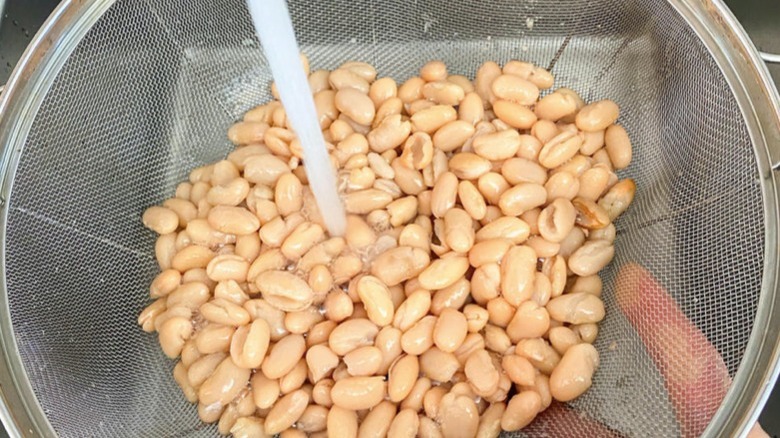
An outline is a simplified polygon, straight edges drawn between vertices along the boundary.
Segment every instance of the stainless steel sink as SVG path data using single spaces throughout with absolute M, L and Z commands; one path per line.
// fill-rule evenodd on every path
M 769 70 L 775 80 L 776 85 L 780 90 L 780 5 L 777 0 L 724 0 L 747 31 L 757 47 L 764 55 L 765 59 L 774 59 L 774 62 L 767 62 Z

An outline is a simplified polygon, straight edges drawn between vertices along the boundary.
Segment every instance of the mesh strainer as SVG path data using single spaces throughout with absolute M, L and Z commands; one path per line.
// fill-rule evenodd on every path
M 221 158 L 229 149 L 225 129 L 247 109 L 267 99 L 270 76 L 242 0 L 65 0 L 36 38 L 14 74 L 0 103 L 3 292 L 0 296 L 0 416 L 12 433 L 28 436 L 210 436 L 216 429 L 199 424 L 194 407 L 186 403 L 170 374 L 173 363 L 165 358 L 153 339 L 135 327 L 136 316 L 147 302 L 148 285 L 156 272 L 151 235 L 138 220 L 144 208 L 164 200 L 193 167 Z M 720 353 L 733 380 L 725 399 L 701 387 L 704 397 L 715 397 L 718 413 L 688 412 L 714 436 L 734 435 L 754 419 L 775 378 L 780 313 L 777 290 L 778 198 L 772 164 L 780 161 L 780 128 L 777 95 L 753 47 L 726 8 L 717 0 L 578 0 L 416 1 L 336 0 L 328 2 L 290 2 L 300 44 L 316 68 L 332 68 L 348 58 L 370 61 L 383 74 L 402 79 L 412 75 L 426 59 L 443 59 L 454 73 L 472 75 L 483 60 L 523 59 L 552 68 L 557 84 L 579 90 L 588 101 L 610 97 L 622 106 L 621 122 L 635 139 L 635 160 L 625 175 L 636 179 L 639 189 L 634 205 L 618 224 L 617 257 L 604 276 L 608 314 L 596 344 L 603 360 L 592 389 L 570 407 L 600 427 L 558 431 L 573 436 L 593 436 L 606 429 L 625 436 L 674 436 L 683 433 L 662 375 L 636 332 L 616 306 L 614 278 L 618 267 L 632 261 L 648 268 Z M 551 433 L 544 417 L 525 431 L 529 436 Z M 663 321 L 671 315 L 648 313 L 641 318 Z

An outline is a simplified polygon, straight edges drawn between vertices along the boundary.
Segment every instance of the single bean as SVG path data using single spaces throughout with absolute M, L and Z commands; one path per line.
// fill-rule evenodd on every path
M 359 426 L 357 413 L 354 411 L 342 408 L 337 406 L 332 406 L 327 415 L 327 432 L 329 438 L 353 438 L 358 436 L 358 430 Z
M 316 324 L 325 320 L 324 316 L 316 306 L 312 306 L 301 311 L 293 312 L 289 312 L 285 315 L 284 322 L 286 328 L 290 333 L 299 334 L 305 334 Z
M 228 139 L 236 145 L 245 145 L 262 142 L 265 133 L 268 129 L 269 125 L 261 121 L 244 121 L 233 124 L 228 130 Z
M 605 312 L 603 303 L 599 297 L 588 293 L 580 292 L 565 294 L 553 299 L 547 304 L 547 308 L 550 313 L 550 317 L 558 321 L 573 324 L 593 323 L 601 321 L 604 317 Z
M 471 265 L 476 268 L 489 263 L 500 263 L 512 244 L 513 243 L 504 238 L 495 238 L 483 240 L 475 244 L 469 251 L 469 261 Z
M 468 332 L 468 324 L 465 316 L 460 312 L 454 309 L 448 308 L 444 308 L 435 323 L 433 333 L 433 339 L 436 346 L 444 352 L 454 352 L 464 341 Z
M 396 415 L 396 405 L 389 401 L 382 401 L 373 408 L 364 418 L 358 429 L 358 438 L 381 438 L 387 436 L 391 424 Z
M 535 338 L 543 336 L 548 330 L 550 326 L 550 316 L 545 308 L 539 306 L 536 302 L 528 300 L 519 305 L 515 314 L 507 327 L 506 331 L 508 335 L 513 342 L 517 342 L 522 339 Z
M 471 280 L 471 292 L 472 296 L 476 302 L 483 305 L 500 295 L 501 269 L 498 263 L 486 263 L 479 267 L 473 272 Z
M 307 347 L 322 344 L 326 344 L 331 333 L 337 325 L 334 321 L 326 320 L 314 325 L 307 334 Z
M 273 435 L 266 432 L 264 426 L 264 421 L 259 418 L 246 416 L 248 417 L 237 418 L 235 422 L 229 431 L 232 436 L 236 438 L 271 438 Z
M 580 198 L 592 201 L 596 201 L 607 188 L 609 182 L 611 171 L 603 165 L 597 165 L 585 171 L 579 178 L 579 190 L 577 196 Z
M 469 396 L 450 393 L 442 396 L 437 412 L 436 421 L 440 424 L 442 435 L 446 437 L 472 437 L 476 435 L 479 424 L 479 412 L 476 404 Z
M 388 431 L 388 438 L 413 438 L 417 436 L 419 427 L 419 419 L 417 413 L 411 409 L 401 409 L 393 420 Z
M 348 320 L 342 323 L 331 332 L 328 343 L 331 350 L 338 355 L 342 356 L 360 347 L 372 345 L 380 329 L 373 323 L 367 319 L 358 318 Z
M 408 103 L 422 98 L 422 89 L 426 81 L 419 77 L 412 77 L 402 84 L 398 89 L 398 98 L 404 102 L 402 103 Z
M 555 242 L 551 242 L 547 240 L 540 236 L 531 236 L 526 243 L 526 245 L 532 248 L 536 253 L 539 258 L 543 258 L 552 257 L 558 254 L 560 250 L 560 244 Z
M 268 413 L 265 420 L 264 426 L 266 434 L 274 435 L 294 425 L 303 414 L 308 405 L 309 399 L 309 395 L 303 390 L 297 390 L 281 398 L 271 409 Z
M 457 113 L 453 107 L 448 105 L 435 105 L 416 112 L 411 116 L 410 120 L 412 124 L 413 131 L 420 131 L 428 134 L 432 134 L 437 130 L 446 124 L 457 119 Z
M 335 383 L 335 381 L 331 379 L 323 379 L 315 384 L 312 390 L 312 399 L 316 404 L 327 407 L 332 407 L 333 405 L 332 400 L 330 396 L 332 388 Z
M 251 371 L 248 369 L 241 368 L 234 364 L 231 358 L 227 357 L 217 366 L 213 374 L 203 382 L 198 392 L 200 402 L 206 405 L 210 405 L 214 403 L 218 403 L 225 405 L 235 398 L 245 387 L 249 381 Z
M 445 352 L 436 347 L 432 347 L 423 353 L 419 358 L 420 371 L 424 375 L 434 381 L 444 383 L 449 382 L 460 367 L 460 363 L 454 353 Z
M 442 289 L 453 284 L 465 274 L 469 267 L 469 263 L 467 257 L 457 256 L 441 258 L 434 261 L 418 275 L 419 280 L 422 287 L 429 290 L 435 290 Z
M 262 184 L 269 187 L 273 187 L 281 175 L 290 172 L 290 168 L 286 162 L 275 156 L 270 154 L 264 154 L 249 157 L 244 163 L 244 171 L 243 176 L 248 182 L 256 184 Z
M 192 333 L 193 329 L 191 321 L 187 318 L 177 316 L 167 319 L 158 329 L 160 345 L 163 351 L 169 358 L 173 359 L 179 356 L 185 343 Z
M 501 173 L 508 182 L 513 185 L 521 183 L 526 183 L 545 184 L 547 181 L 547 170 L 533 160 L 522 158 L 510 158 L 503 162 L 501 169 Z
M 512 432 L 523 428 L 530 424 L 542 409 L 541 398 L 538 393 L 530 390 L 526 390 L 515 395 L 510 400 L 501 418 L 501 429 Z
M 516 349 L 516 354 L 527 359 L 538 369 L 543 373 L 550 374 L 560 361 L 560 356 L 544 339 L 538 338 L 520 340 L 517 344 Z
M 329 409 L 318 405 L 312 404 L 307 406 L 299 418 L 294 425 L 295 429 L 308 434 L 325 431 L 327 428 L 327 420 L 329 413 Z
M 496 390 L 498 386 L 499 376 L 499 371 L 494 365 L 489 353 L 485 350 L 478 350 L 469 356 L 465 364 L 464 370 L 470 384 L 477 395 L 485 396 L 490 394 Z
M 391 401 L 398 403 L 408 396 L 412 389 L 417 379 L 419 372 L 419 361 L 417 356 L 411 355 L 406 355 L 399 358 L 390 368 L 388 376 L 388 393 Z
M 598 325 L 594 323 L 586 323 L 584 324 L 574 325 L 570 327 L 583 340 L 581 341 L 591 344 L 594 342 L 598 334 Z
M 311 305 L 314 293 L 305 281 L 291 273 L 284 271 L 265 271 L 257 275 L 255 282 L 256 287 L 258 288 L 267 302 L 278 309 L 289 312 L 302 310 Z
M 357 74 L 345 68 L 340 68 L 331 72 L 328 79 L 331 87 L 336 90 L 353 89 L 361 93 L 365 94 L 369 92 L 370 85 L 367 81 Z
M 476 125 L 479 121 L 483 120 L 484 112 L 484 104 L 480 95 L 476 92 L 467 92 L 465 95 L 458 108 L 458 114 L 459 120 L 463 121 L 472 125 Z
M 530 386 L 534 385 L 536 370 L 529 360 L 523 357 L 513 354 L 505 355 L 502 359 L 502 368 L 512 382 L 518 385 Z
M 590 230 L 597 230 L 605 227 L 610 224 L 610 220 L 608 212 L 601 206 L 590 200 L 579 198 L 575 198 L 572 202 L 572 204 L 576 210 L 576 224 L 583 228 Z
M 427 252 L 417 248 L 400 246 L 388 250 L 377 256 L 371 266 L 371 274 L 378 278 L 388 286 L 392 287 L 402 282 L 417 276 L 430 264 L 430 258 Z
M 227 255 L 219 255 L 210 260 L 206 267 L 206 272 L 209 278 L 216 282 L 228 280 L 232 280 L 242 282 L 246 280 L 249 264 L 243 257 L 236 255 Z
M 344 356 L 344 362 L 350 375 L 355 376 L 370 376 L 375 374 L 381 365 L 382 359 L 382 351 L 373 346 L 365 346 L 354 350 Z
M 209 225 L 221 233 L 240 235 L 253 233 L 260 228 L 260 223 L 258 218 L 248 210 L 242 207 L 220 206 L 216 206 L 209 211 L 208 218 Z
M 553 76 L 546 70 L 529 63 L 515 60 L 511 60 L 504 65 L 503 72 L 505 74 L 511 74 L 528 80 L 541 89 L 547 89 L 553 86 Z
M 533 83 L 515 75 L 504 74 L 494 79 L 491 85 L 491 90 L 496 97 L 518 103 L 522 105 L 531 105 L 535 103 L 539 96 L 539 89 Z
M 433 334 L 437 319 L 435 316 L 430 315 L 422 318 L 404 333 L 401 337 L 401 347 L 405 353 L 417 355 L 421 354 L 434 345 L 434 338 Z
M 516 311 L 515 307 L 511 305 L 508 301 L 501 297 L 497 297 L 488 301 L 486 306 L 488 313 L 488 319 L 491 324 L 504 328 L 508 325 Z
M 551 374 L 549 384 L 551 393 L 554 399 L 564 402 L 570 401 L 584 393 L 591 386 L 593 373 L 599 364 L 599 358 L 598 351 L 590 344 L 585 343 L 570 347 L 563 356 L 559 364 Z
M 189 245 L 178 252 L 171 258 L 170 267 L 182 273 L 191 269 L 200 268 L 205 268 L 214 257 L 216 254 L 208 248 L 196 245 Z
M 629 136 L 624 128 L 619 125 L 612 125 L 606 129 L 604 139 L 607 153 L 615 169 L 622 169 L 629 166 L 632 156 L 632 148 Z
M 501 269 L 501 282 L 502 296 L 512 305 L 517 306 L 531 297 L 535 280 L 534 275 L 536 271 L 536 255 L 533 249 L 527 246 L 516 246 L 508 250 L 502 262 Z
M 473 124 L 463 120 L 455 120 L 447 123 L 437 130 L 432 137 L 432 142 L 434 147 L 445 152 L 450 152 L 459 148 L 476 132 Z
M 159 298 L 168 295 L 179 287 L 181 280 L 181 273 L 174 269 L 167 269 L 158 274 L 152 282 L 150 286 L 150 296 L 153 298 Z
M 483 175 L 491 171 L 492 166 L 489 160 L 473 153 L 467 152 L 461 152 L 454 155 L 450 158 L 449 167 L 451 172 L 458 178 L 462 180 L 475 180 L 479 178 Z
M 234 327 L 215 324 L 208 324 L 200 330 L 195 338 L 196 347 L 201 354 L 209 354 L 219 352 L 228 352 L 235 329 Z
M 401 103 L 399 99 L 393 98 L 387 100 L 377 112 L 377 119 L 381 118 L 380 123 L 372 130 L 367 135 L 368 144 L 373 152 L 377 153 L 381 153 L 392 150 L 405 142 L 411 133 L 412 125 L 408 120 L 402 119 L 401 113 L 385 114 L 391 111 L 395 111 L 394 105 L 398 105 L 400 110 Z
M 390 225 L 396 227 L 404 225 L 410 222 L 416 217 L 418 210 L 418 202 L 416 196 L 409 196 L 395 200 L 386 206 L 386 208 L 390 216 Z
M 475 137 L 472 143 L 472 146 L 477 155 L 492 161 L 496 161 L 505 160 L 514 156 L 518 150 L 520 145 L 520 136 L 516 130 L 512 129 L 500 131 L 494 133 L 486 134 Z
M 488 321 L 488 311 L 479 305 L 473 304 L 467 304 L 463 311 L 464 316 L 466 317 L 469 333 L 477 333 L 484 328 Z
M 439 80 L 437 81 L 429 82 L 424 85 L 422 89 L 422 93 L 425 98 L 437 104 L 457 106 L 465 95 L 464 89 L 458 85 L 445 80 Z
M 344 200 L 345 209 L 348 213 L 355 214 L 366 214 L 374 210 L 381 209 L 387 206 L 393 199 L 392 195 L 380 189 L 366 189 L 345 195 Z
M 407 330 L 428 313 L 431 305 L 431 293 L 425 290 L 418 290 L 409 295 L 405 301 L 400 306 L 394 315 L 393 326 L 403 331 Z
M 636 185 L 633 179 L 625 179 L 620 181 L 610 188 L 606 194 L 599 201 L 599 206 L 603 208 L 608 214 L 610 219 L 614 220 L 627 210 L 634 198 L 636 191 Z
M 383 377 L 348 377 L 337 381 L 334 385 L 331 392 L 331 397 L 334 405 L 346 409 L 355 410 L 370 409 L 381 403 L 385 396 L 387 389 Z
M 469 280 L 465 276 L 451 285 L 439 290 L 435 292 L 431 300 L 430 312 L 435 315 L 439 316 L 444 309 L 452 309 L 457 310 L 461 308 L 469 298 L 471 290 L 471 285 Z
M 213 423 L 218 421 L 224 409 L 223 405 L 219 403 L 215 403 L 210 405 L 206 405 L 202 403 L 198 403 L 198 415 L 201 421 L 205 423 Z
M 506 408 L 506 404 L 502 402 L 498 402 L 496 403 L 491 403 L 483 413 L 480 420 L 477 432 L 475 436 L 477 438 L 497 438 L 501 432 L 501 419 Z
M 577 211 L 570 201 L 564 198 L 558 198 L 545 208 L 542 211 L 539 216 L 538 223 L 539 232 L 543 238 L 549 241 L 557 243 L 563 241 L 566 236 L 570 233 L 574 226 L 577 218 Z
M 493 110 L 496 116 L 503 122 L 513 128 L 524 130 L 530 129 L 537 120 L 537 114 L 524 105 L 507 100 L 498 100 L 493 103 Z
M 609 264 L 614 256 L 614 247 L 609 241 L 603 240 L 594 240 L 586 242 L 570 256 L 568 263 L 569 269 L 576 274 L 582 276 L 594 275 L 608 264 Z
M 551 295 L 553 298 L 559 296 L 563 293 L 567 279 L 567 266 L 565 258 L 561 256 L 553 256 L 544 260 L 542 267 L 542 272 L 549 278 L 551 287 Z
M 281 339 L 275 344 L 270 349 L 262 364 L 262 371 L 269 379 L 278 379 L 289 373 L 303 356 L 306 350 L 305 340 L 302 335 L 290 334 Z
M 306 380 L 307 378 L 308 368 L 305 359 L 300 359 L 295 365 L 291 371 L 279 379 L 280 390 L 282 394 L 288 394 L 293 391 L 300 389 Z
M 539 155 L 539 163 L 548 169 L 552 169 L 561 165 L 576 155 L 579 151 L 581 146 L 584 141 L 584 137 L 574 132 L 564 131 L 552 138 L 545 143 Z
M 367 63 L 358 61 L 349 61 L 338 67 L 341 69 L 346 69 L 357 75 L 362 78 L 368 82 L 372 82 L 376 79 L 377 73 L 376 69 L 371 65 Z
M 385 101 L 390 98 L 397 96 L 398 90 L 396 82 L 392 78 L 386 77 L 377 80 L 370 85 L 369 93 L 367 93 L 377 108 Z
M 559 354 L 564 355 L 568 349 L 575 345 L 579 344 L 581 340 L 577 334 L 572 329 L 562 326 L 560 327 L 554 327 L 549 330 L 548 337 L 551 344 Z
M 499 206 L 504 214 L 508 216 L 517 216 L 526 211 L 544 204 L 547 198 L 547 193 L 544 187 L 540 184 L 528 183 L 520 183 L 509 189 L 502 194 L 499 200 Z
M 614 123 L 619 118 L 619 108 L 612 100 L 601 100 L 585 106 L 578 112 L 575 121 L 576 125 L 581 131 L 590 132 L 604 130 Z
M 420 248 L 424 251 L 430 251 L 430 237 L 427 231 L 421 226 L 415 223 L 413 223 L 405 226 L 402 230 L 398 238 L 398 246 L 404 246 Z
M 514 244 L 519 244 L 525 241 L 528 237 L 530 233 L 530 228 L 528 224 L 522 220 L 515 217 L 506 216 L 495 220 L 484 226 L 476 233 L 475 238 L 478 243 L 483 241 L 502 238 L 508 240 Z
M 255 406 L 259 409 L 267 409 L 274 405 L 280 396 L 280 391 L 278 379 L 269 379 L 261 372 L 253 374 L 250 383 L 252 390 L 253 399 Z
M 269 346 L 270 338 L 270 329 L 267 322 L 263 320 L 255 320 L 250 324 L 239 327 L 234 334 L 231 341 L 230 353 L 234 363 L 238 366 L 244 368 L 257 368 L 261 365 Z
M 545 306 L 549 301 L 551 297 L 552 291 L 552 286 L 549 278 L 543 273 L 537 272 L 535 275 L 534 292 L 531 298 L 536 303 L 541 306 Z
M 439 426 L 437 422 L 432 419 L 427 417 L 423 415 L 418 415 L 419 420 L 418 435 L 421 438 L 443 438 L 443 435 Z
M 549 202 L 559 198 L 570 200 L 574 199 L 578 194 L 580 187 L 580 183 L 578 179 L 574 174 L 564 171 L 552 174 L 545 184 L 545 188 L 547 192 L 547 201 Z
M 420 72 L 420 77 L 424 80 L 428 82 L 439 81 L 443 80 L 447 78 L 447 68 L 444 62 L 436 60 L 437 61 L 430 61 L 421 67 Z
M 556 121 L 575 114 L 578 109 L 578 103 L 576 98 L 570 94 L 563 92 L 559 90 L 548 95 L 540 99 L 535 105 L 535 114 L 541 119 Z
M 447 81 L 451 82 L 458 85 L 463 88 L 465 92 L 469 93 L 474 91 L 474 87 L 471 80 L 465 76 L 461 75 L 450 75 L 447 77 Z
M 602 293 L 603 283 L 601 279 L 598 275 L 589 275 L 591 276 L 577 277 L 573 277 L 574 280 L 567 289 L 567 293 L 588 293 L 600 297 Z

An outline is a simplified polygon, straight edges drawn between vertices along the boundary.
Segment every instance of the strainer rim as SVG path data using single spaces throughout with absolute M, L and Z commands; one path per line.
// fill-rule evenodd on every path
M 771 320 L 780 320 L 780 297 L 777 273 L 780 268 L 777 251 L 780 246 L 777 180 L 771 165 L 780 161 L 780 100 L 770 75 L 745 31 L 721 0 L 666 0 L 685 19 L 714 58 L 738 100 L 752 141 L 760 173 L 766 222 L 764 275 L 756 318 L 746 351 L 727 396 L 705 431 L 704 436 L 718 436 L 727 431 L 738 431 L 746 435 L 748 425 L 755 421 L 780 372 L 780 327 L 772 327 Z M 34 393 L 20 357 L 11 320 L 6 284 L 5 249 L 9 199 L 21 150 L 40 103 L 47 94 L 39 91 L 48 89 L 65 60 L 91 27 L 116 0 L 63 0 L 35 36 L 17 65 L 0 99 L 0 144 L 4 146 L 0 160 L 0 316 L 0 419 L 11 436 L 56 436 L 55 432 Z M 758 378 L 753 375 L 756 370 L 763 371 Z

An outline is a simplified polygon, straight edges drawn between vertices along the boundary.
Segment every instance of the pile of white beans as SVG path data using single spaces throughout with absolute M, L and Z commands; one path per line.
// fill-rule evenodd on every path
M 473 80 L 448 73 L 444 62 L 432 61 L 400 86 L 391 78 L 380 78 L 370 64 L 350 61 L 334 71 L 314 70 L 308 77 L 348 216 L 348 231 L 342 238 L 327 235 L 301 163 L 301 148 L 278 101 L 255 107 L 227 132 L 237 147 L 226 159 L 194 170 L 173 197 L 143 214 L 144 225 L 159 234 L 154 250 L 162 272 L 152 281 L 150 292 L 155 301 L 140 314 L 138 322 L 146 332 L 156 332 L 165 355 L 178 359 L 173 376 L 204 422 L 218 422 L 219 432 L 240 437 L 327 437 L 496 437 L 502 432 L 523 429 L 555 400 L 568 402 L 588 390 L 600 358 L 593 345 L 605 310 L 601 299 L 602 283 L 597 273 L 614 258 L 615 220 L 632 202 L 636 187 L 631 179 L 620 180 L 614 171 L 628 167 L 633 153 L 627 132 L 617 123 L 619 108 L 609 99 L 586 105 L 574 90 L 563 88 L 539 95 L 554 85 L 551 73 L 525 62 L 483 63 Z

